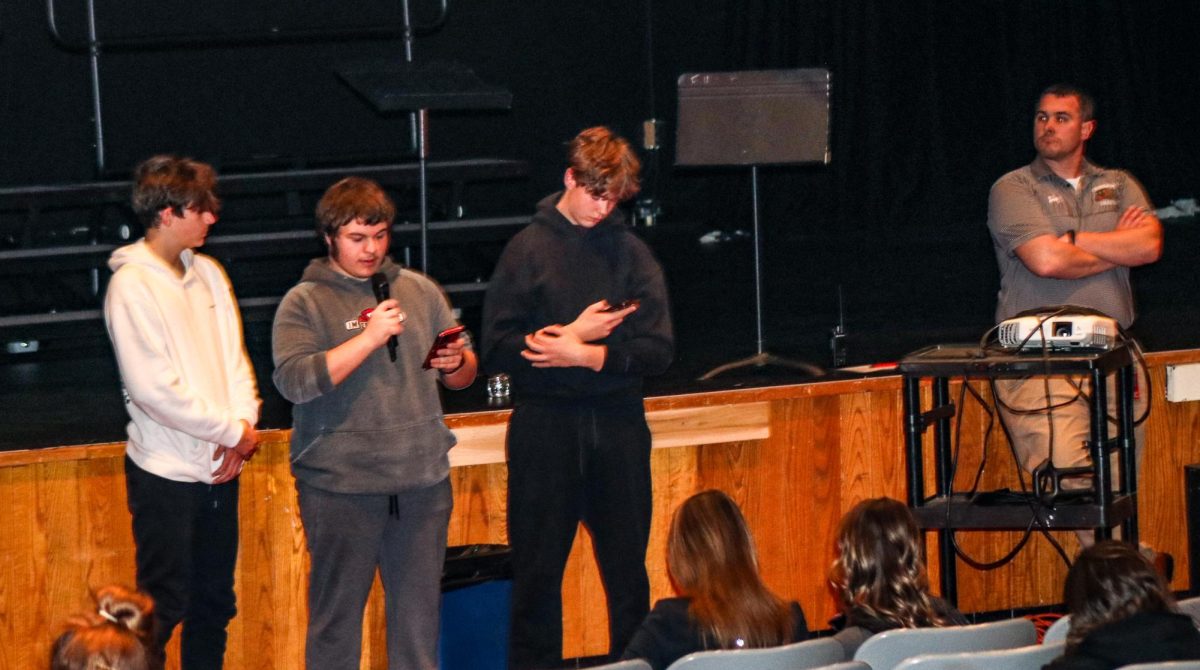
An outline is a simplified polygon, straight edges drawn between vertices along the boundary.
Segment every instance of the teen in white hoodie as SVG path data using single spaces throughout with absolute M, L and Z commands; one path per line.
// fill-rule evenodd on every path
M 216 219 L 215 174 L 206 164 L 169 156 L 155 156 L 136 170 L 132 206 L 146 226 L 146 238 L 115 251 L 108 264 L 114 272 L 105 297 L 105 320 L 120 369 L 130 419 L 125 464 L 128 501 L 133 518 L 138 588 L 155 599 L 154 653 L 160 658 L 175 626 L 182 622 L 181 667 L 222 667 L 227 624 L 236 611 L 233 580 L 237 551 L 238 474 L 256 449 L 259 400 L 255 379 L 244 349 L 239 311 L 228 279 L 216 260 L 194 253 Z

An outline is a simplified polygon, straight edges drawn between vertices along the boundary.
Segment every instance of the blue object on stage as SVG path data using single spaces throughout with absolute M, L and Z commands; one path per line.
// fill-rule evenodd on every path
M 439 669 L 444 670 L 506 670 L 510 626 L 511 580 L 511 561 L 508 547 L 504 545 L 471 545 L 448 548 L 442 583 L 441 631 L 439 639 Z

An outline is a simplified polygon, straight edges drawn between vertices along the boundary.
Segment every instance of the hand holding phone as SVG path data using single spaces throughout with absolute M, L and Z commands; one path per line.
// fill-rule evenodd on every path
M 464 325 L 458 325 L 453 327 L 446 329 L 439 333 L 430 349 L 429 350 L 422 366 L 423 369 L 431 369 L 433 359 L 438 357 L 438 351 L 446 347 L 459 338 L 465 329 Z
M 601 310 L 608 313 L 621 311 L 631 307 L 635 307 L 640 305 L 640 300 L 634 298 L 627 299 Z

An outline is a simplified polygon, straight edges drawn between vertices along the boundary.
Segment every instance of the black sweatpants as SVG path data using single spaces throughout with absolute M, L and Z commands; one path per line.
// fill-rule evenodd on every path
M 161 660 L 174 628 L 182 622 L 181 667 L 185 670 L 213 670 L 222 668 L 227 636 L 226 626 L 236 613 L 234 577 L 238 545 L 238 479 L 219 485 L 169 480 L 143 470 L 126 456 L 125 465 L 128 504 L 133 520 L 138 589 L 152 597 L 155 602 L 154 654 Z
M 640 398 L 614 406 L 522 404 L 513 411 L 507 435 L 508 463 L 508 527 L 514 570 L 510 667 L 517 669 L 558 667 L 562 660 L 562 612 L 561 587 L 564 568 L 580 521 L 590 532 L 607 598 L 610 626 L 610 657 L 618 657 L 649 610 L 649 586 L 645 563 L 651 516 L 650 435 Z

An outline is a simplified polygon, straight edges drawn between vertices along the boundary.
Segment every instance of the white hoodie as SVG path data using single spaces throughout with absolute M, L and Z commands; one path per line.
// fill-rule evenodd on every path
M 140 468 L 169 480 L 210 483 L 221 462 L 212 460 L 216 445 L 233 446 L 241 438 L 243 418 L 252 426 L 257 423 L 260 402 L 253 372 L 243 345 L 240 317 L 233 291 L 221 266 L 214 259 L 186 250 L 180 255 L 186 271 L 182 279 L 142 241 L 115 250 L 108 263 L 114 274 L 108 286 L 104 308 L 106 324 L 119 366 L 129 415 L 127 454 Z

